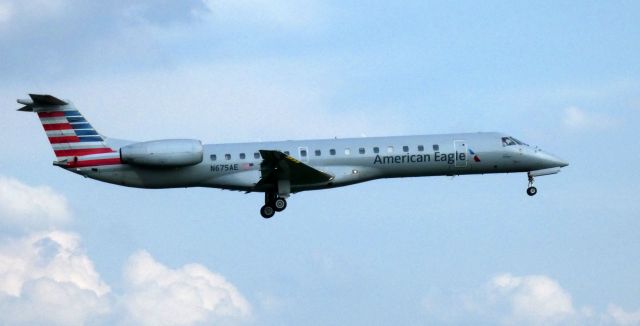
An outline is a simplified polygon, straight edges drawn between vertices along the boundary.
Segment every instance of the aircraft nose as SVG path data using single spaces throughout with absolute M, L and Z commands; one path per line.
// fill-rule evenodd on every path
M 564 160 L 563 160 L 556 156 L 545 152 L 539 152 L 539 156 L 546 166 L 553 167 L 564 167 L 569 165 L 569 163 Z
M 565 167 L 569 165 L 569 163 L 568 162 L 561 159 L 557 159 L 557 163 L 559 164 L 559 167 Z

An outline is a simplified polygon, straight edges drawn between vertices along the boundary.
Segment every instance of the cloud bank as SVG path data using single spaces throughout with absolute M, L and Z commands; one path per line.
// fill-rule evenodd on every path
M 190 264 L 177 269 L 170 269 L 154 260 L 148 252 L 140 251 L 131 256 L 125 270 L 125 277 L 130 288 L 124 299 L 129 315 L 138 323 L 148 325 L 190 325 L 196 323 L 210 323 L 222 318 L 247 318 L 250 313 L 250 305 L 234 286 L 228 282 L 221 276 L 211 272 L 203 266 L 198 264 Z
M 557 280 L 545 275 L 525 275 L 519 276 L 508 273 L 497 274 L 477 289 L 455 294 L 443 295 L 432 294 L 424 298 L 422 304 L 428 319 L 440 323 L 465 324 L 471 321 L 476 324 L 527 325 L 640 325 L 640 311 L 627 311 L 614 304 L 610 304 L 605 311 L 599 312 L 589 306 L 577 306 L 573 300 L 571 294 L 559 284 Z
M 608 320 L 618 325 L 625 326 L 640 325 L 640 309 L 630 312 L 626 311 L 620 307 L 614 304 L 610 304 L 607 310 Z
M 313 23 L 317 18 L 316 14 L 319 10 L 319 4 L 314 1 L 308 0 L 299 1 L 283 0 L 203 0 L 203 2 L 216 22 L 227 23 L 240 22 L 275 26 L 281 28 L 301 28 Z
M 607 115 L 592 112 L 576 107 L 569 107 L 564 110 L 563 124 L 569 129 L 576 131 L 584 131 L 592 129 L 601 130 L 610 129 L 618 125 L 618 121 L 615 119 Z
M 489 298 L 506 304 L 508 313 L 502 320 L 505 324 L 516 325 L 525 323 L 539 325 L 548 324 L 558 324 L 566 321 L 574 317 L 576 313 L 571 297 L 556 281 L 546 276 L 542 275 L 514 276 L 510 274 L 503 274 L 494 277 L 489 283 Z
M 124 278 L 127 286 L 124 293 L 116 293 L 102 280 L 91 259 L 82 247 L 80 236 L 74 233 L 57 229 L 60 224 L 69 221 L 71 217 L 65 197 L 48 187 L 27 185 L 13 178 L 0 177 L 0 222 L 10 222 L 24 233 L 18 236 L 0 233 L 0 324 L 44 324 L 63 325 L 106 324 L 110 321 L 125 324 L 166 325 L 190 325 L 222 321 L 230 323 L 247 319 L 251 314 L 250 304 L 236 288 L 223 277 L 198 264 L 189 264 L 177 269 L 172 269 L 159 263 L 146 251 L 135 252 L 124 265 Z M 43 224 L 51 230 L 43 230 Z
M 91 260 L 82 250 L 78 236 L 72 233 L 56 231 L 29 234 L 20 238 L 6 240 L 0 248 L 0 319 L 4 324 L 27 323 L 45 323 L 75 325 L 85 324 L 88 320 L 110 312 L 109 297 L 110 289 L 100 278 Z
M 65 197 L 53 191 L 50 187 L 44 186 L 29 186 L 13 178 L 2 176 L 0 174 L 0 223 L 6 226 L 35 229 L 46 229 L 50 227 L 62 225 L 70 221 L 71 215 L 69 206 Z

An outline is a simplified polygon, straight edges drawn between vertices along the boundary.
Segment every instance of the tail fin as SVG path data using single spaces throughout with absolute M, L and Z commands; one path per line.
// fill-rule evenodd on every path
M 96 154 L 111 153 L 116 152 L 105 143 L 105 137 L 101 136 L 87 121 L 77 109 L 70 102 L 61 100 L 50 95 L 43 95 L 29 94 L 30 99 L 20 99 L 16 102 L 26 105 L 18 110 L 28 112 L 36 112 L 44 128 L 58 162 L 61 165 L 74 166 L 73 162 L 78 162 L 78 157 Z

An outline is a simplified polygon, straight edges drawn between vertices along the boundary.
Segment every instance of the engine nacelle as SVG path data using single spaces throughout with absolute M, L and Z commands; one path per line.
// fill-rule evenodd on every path
M 203 161 L 203 146 L 200 140 L 180 139 L 171 139 L 167 140 L 162 140 L 143 142 L 133 144 L 125 146 L 120 149 L 120 156 L 122 163 L 151 167 L 164 168 L 184 167 L 198 164 Z

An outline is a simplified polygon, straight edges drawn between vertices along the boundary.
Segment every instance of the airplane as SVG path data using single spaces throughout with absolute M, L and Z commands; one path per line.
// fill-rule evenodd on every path
M 264 193 L 264 204 L 260 209 L 261 217 L 270 218 L 287 207 L 287 199 L 293 193 L 339 187 L 385 178 L 440 176 L 519 172 L 527 173 L 528 185 L 526 192 L 530 197 L 536 195 L 535 177 L 559 173 L 568 163 L 557 157 L 503 133 L 489 132 L 407 136 L 377 137 L 218 144 L 203 144 L 197 139 L 167 139 L 138 142 L 113 139 L 98 133 L 70 101 L 47 95 L 29 94 L 30 98 L 17 100 L 23 107 L 17 110 L 37 113 L 56 156 L 53 165 L 89 178 L 122 186 L 144 188 L 208 187 L 239 191 Z

